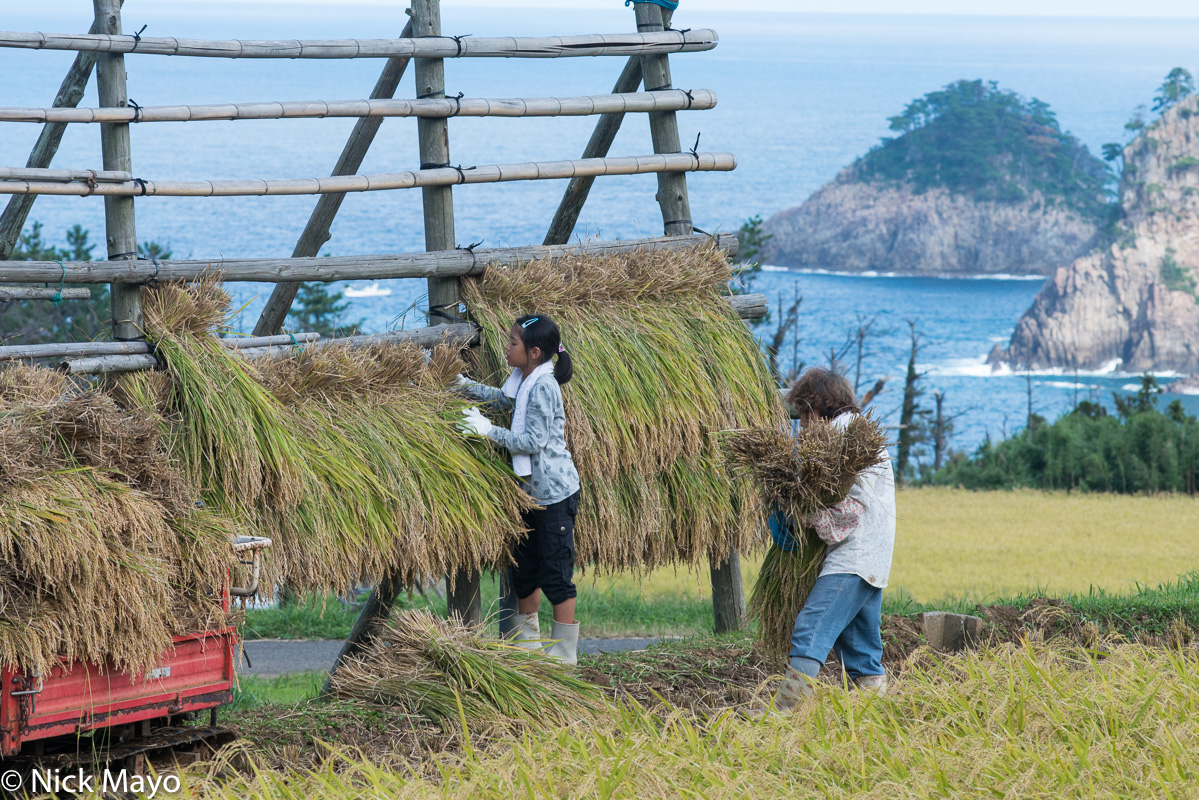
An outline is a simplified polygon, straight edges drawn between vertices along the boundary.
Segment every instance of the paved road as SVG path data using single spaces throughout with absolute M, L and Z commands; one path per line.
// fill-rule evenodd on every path
M 341 640 L 304 641 L 288 640 L 252 640 L 246 642 L 244 647 L 248 659 L 238 659 L 238 673 L 258 675 L 265 677 L 300 672 L 330 669 L 344 644 Z M 621 639 L 586 639 L 579 642 L 579 652 L 591 654 L 643 649 L 658 642 L 658 638 L 625 638 Z

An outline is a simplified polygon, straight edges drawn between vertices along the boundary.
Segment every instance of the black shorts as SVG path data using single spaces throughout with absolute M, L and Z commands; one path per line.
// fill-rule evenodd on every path
M 577 490 L 573 495 L 557 503 L 548 505 L 542 510 L 535 509 L 524 513 L 522 518 L 529 532 L 516 547 L 513 574 L 513 588 L 518 599 L 524 599 L 540 588 L 552 604 L 558 604 L 577 596 L 577 591 L 572 579 L 575 558 L 574 527 L 580 494 Z

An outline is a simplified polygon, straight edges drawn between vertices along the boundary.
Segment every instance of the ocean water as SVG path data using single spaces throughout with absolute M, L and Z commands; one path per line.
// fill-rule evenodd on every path
M 959 78 L 983 78 L 1052 104 L 1062 125 L 1093 149 L 1123 136 L 1123 124 L 1175 65 L 1195 69 L 1199 21 L 713 13 L 680 9 L 675 27 L 715 27 L 722 39 L 716 51 L 672 58 L 675 86 L 713 88 L 721 98 L 717 109 L 680 115 L 681 136 L 688 147 L 700 135 L 700 149 L 733 151 L 741 162 L 736 172 L 692 175 L 689 184 L 695 224 L 709 231 L 734 230 L 751 214 L 767 215 L 797 204 L 887 133 L 887 119 L 915 97 Z M 872 340 L 863 375 L 893 378 L 878 407 L 893 415 L 906 359 L 909 319 L 916 322 L 924 344 L 920 361 L 928 386 L 945 391 L 947 412 L 958 416 L 954 446 L 967 449 L 1022 425 L 1031 377 L 1035 411 L 1052 418 L 1087 393 L 1103 398 L 1137 381 L 1116 371 L 1081 376 L 993 374 L 982 362 L 994 343 L 1006 341 L 1040 281 L 919 279 L 766 271 L 756 283 L 774 302 L 803 294 L 801 322 L 784 348 L 784 362 L 822 363 L 860 315 L 877 315 L 884 334 Z M 134 173 L 149 178 L 307 177 L 327 174 L 353 124 L 351 119 L 146 124 L 132 129 Z M 129 95 L 141 104 L 360 98 L 370 93 L 380 61 L 239 61 L 128 56 Z M 312 208 L 313 197 L 287 198 L 149 198 L 138 203 L 138 237 L 168 243 L 178 258 L 288 256 Z M 124 26 L 162 36 L 229 38 L 381 37 L 398 34 L 404 23 L 403 6 L 338 5 L 334 16 L 318 5 L 161 3 L 128 0 Z M 597 94 L 609 91 L 622 64 L 619 59 L 465 60 L 447 63 L 447 90 L 491 97 Z M 554 181 L 455 188 L 457 240 L 503 246 L 540 243 L 565 183 Z M 456 119 L 450 124 L 451 160 L 464 165 L 578 157 L 595 121 L 588 118 L 509 120 Z M 419 192 L 397 190 L 348 196 L 324 252 L 342 255 L 423 249 Z M 611 10 L 513 9 L 501 12 L 447 4 L 443 12 L 445 33 L 545 35 L 630 30 L 632 14 L 615 0 Z M 661 232 L 653 175 L 597 180 L 576 234 L 630 239 Z M 0 50 L 0 105 L 48 105 L 72 57 L 68 53 Z M 352 299 L 348 317 L 371 331 L 418 324 L 424 289 L 419 281 L 382 282 L 390 296 Z M 0 27 L 17 30 L 83 31 L 90 22 L 90 4 L 4 5 Z M 76 221 L 102 240 L 103 212 L 99 199 L 40 198 L 32 215 L 55 241 Z M 386 120 L 362 171 L 379 172 L 413 168 L 418 162 L 414 120 Z M 100 164 L 98 128 L 80 125 L 70 128 L 54 165 L 89 169 Z M 22 165 L 38 132 L 35 125 L 0 124 L 0 165 Z M 645 117 L 629 115 L 611 153 L 631 155 L 652 152 Z M 242 328 L 251 328 L 270 286 L 234 286 Z M 400 96 L 413 94 L 409 76 Z

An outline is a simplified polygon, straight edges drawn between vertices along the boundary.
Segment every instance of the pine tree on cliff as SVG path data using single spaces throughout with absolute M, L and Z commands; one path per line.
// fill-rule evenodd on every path
M 1095 157 L 1072 135 L 1061 130 L 1055 114 L 1046 103 L 1034 98 L 1027 101 L 1014 92 L 1000 90 L 995 82 L 961 80 L 910 102 L 902 113 L 889 119 L 891 129 L 900 135 L 886 138 L 858 161 L 854 169 L 860 179 L 908 182 L 919 192 L 938 186 L 980 200 L 1016 202 L 1036 192 L 1053 201 L 1059 201 L 1088 217 L 1101 218 L 1107 206 L 1106 191 L 1112 176 L 1103 161 Z

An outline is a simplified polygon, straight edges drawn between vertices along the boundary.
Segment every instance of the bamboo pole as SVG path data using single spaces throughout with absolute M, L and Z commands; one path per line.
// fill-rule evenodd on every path
M 106 239 L 109 261 L 137 260 L 137 246 L 134 201 L 132 196 L 105 196 Z M 143 338 L 140 333 L 143 328 L 140 287 L 114 283 L 110 288 L 112 319 L 112 335 L 115 340 L 132 340 Z M 104 107 L 122 107 L 127 105 L 126 73 L 123 54 L 102 54 L 97 57 L 97 75 L 99 106 Z M 106 123 L 101 125 L 101 140 L 104 170 L 132 173 L 129 124 L 125 123 Z M 121 0 L 92 0 L 97 21 L 104 34 L 117 35 L 121 33 Z M 97 184 L 102 186 L 114 186 L 123 184 Z
M 706 89 L 636 92 L 636 86 L 626 91 L 618 85 L 610 95 L 526 98 L 471 98 L 377 99 L 337 101 L 295 101 L 230 104 L 147 106 L 137 109 L 0 107 L 0 122 L 54 123 L 149 122 L 181 122 L 346 117 L 503 117 L 508 118 L 585 116 L 673 110 L 709 110 L 717 105 L 716 93 Z
M 11 197 L 0 217 L 0 259 L 7 259 L 15 248 L 36 198 L 32 195 Z M 80 53 L 76 57 L 63 80 L 53 102 L 54 107 L 72 107 L 77 105 L 81 100 L 95 64 L 96 56 L 92 53 Z M 51 164 L 66 130 L 66 125 L 56 123 L 44 125 L 25 165 L 30 168 L 46 168 Z M 102 31 L 101 21 L 94 20 L 91 29 L 92 34 Z
M 156 368 L 157 360 L 154 355 L 110 355 L 108 356 L 86 357 L 64 362 L 62 366 L 63 370 L 69 375 L 104 374 L 143 371 Z
M 0 303 L 4 303 L 22 300 L 52 300 L 56 298 L 62 300 L 89 300 L 92 294 L 88 288 L 66 288 L 59 290 L 37 287 L 8 287 L 0 286 Z
M 194 280 L 218 273 L 224 280 L 251 282 L 374 280 L 406 278 L 457 277 L 482 274 L 488 267 L 517 267 L 532 260 L 563 258 L 578 255 L 612 256 L 644 249 L 677 251 L 711 243 L 734 258 L 739 246 L 734 234 L 719 234 L 715 236 L 661 237 L 620 241 L 591 241 L 565 245 L 466 250 L 462 249 L 434 252 L 299 258 L 159 261 L 157 268 L 149 261 L 110 262 L 90 261 L 45 262 L 31 261 L 0 261 L 0 284 L 64 283 L 69 285 L 114 283 L 143 284 L 156 277 L 162 280 Z
M 345 193 L 330 193 L 319 198 L 293 250 L 292 258 L 315 257 L 321 248 L 331 237 L 331 226 L 345 197 Z M 382 123 L 382 118 L 366 117 L 357 121 L 332 171 L 331 176 L 353 175 L 358 171 Z M 274 334 L 281 330 L 300 287 L 299 282 L 282 282 L 275 286 L 254 328 L 254 333 L 258 335 Z M 411 59 L 400 57 L 394 57 L 387 60 L 371 94 L 371 101 L 387 100 L 393 97 Z M 409 20 L 401 34 L 401 38 L 411 37 L 412 24 Z
M 480 340 L 479 328 L 472 323 L 462 322 L 452 324 L 438 325 L 414 329 L 348 337 L 327 338 L 304 345 L 305 349 L 339 346 L 358 349 L 390 344 L 409 343 L 428 349 L 440 344 L 453 344 L 461 346 L 476 346 Z M 255 359 L 280 355 L 293 351 L 294 347 L 290 345 L 284 346 L 255 347 L 238 349 L 239 354 L 248 359 Z
M 21 180 L 0 181 L 0 194 L 42 194 L 64 196 L 100 195 L 107 198 L 145 196 L 206 197 L 302 195 L 422 188 L 427 189 L 457 185 L 540 180 L 568 179 L 583 176 L 626 175 L 699 171 L 733 171 L 738 162 L 731 153 L 667 154 L 478 166 L 463 168 L 441 166 L 406 172 L 299 179 L 252 179 L 193 181 L 156 181 L 139 179 L 132 182 L 87 184 Z M 445 120 L 421 119 L 417 123 L 444 124 Z M 447 162 L 421 162 L 430 165 Z
M 267 357 L 291 352 L 297 347 L 304 349 L 344 346 L 358 348 L 401 343 L 410 343 L 426 349 L 445 343 L 475 347 L 479 342 L 479 328 L 472 323 L 460 322 L 435 325 L 414 329 L 325 339 L 315 332 L 270 336 L 217 339 L 221 344 L 248 359 Z M 144 342 L 82 342 L 0 346 L 0 361 L 128 355 L 147 355 L 153 352 L 151 345 Z M 765 295 L 742 295 L 725 298 L 741 319 L 754 319 L 764 315 L 767 304 Z
M 321 334 L 317 332 L 303 332 L 274 335 L 260 335 L 245 337 L 226 337 L 218 340 L 221 344 L 231 349 L 242 350 L 279 345 L 294 346 L 298 344 L 309 344 L 321 339 Z
M 152 347 L 147 342 L 85 342 L 0 346 L 0 361 L 54 358 L 74 358 L 116 355 L 139 355 L 152 354 Z M 307 345 L 320 339 L 320 333 L 308 332 L 267 337 L 251 337 L 218 339 L 219 343 L 232 350 L 246 350 L 284 344 L 292 346 L 297 343 Z M 0 289 L 0 295 L 8 290 Z
M 31 168 L 0 167 L 0 180 L 25 180 L 59 182 L 69 182 L 78 181 L 82 182 L 123 183 L 133 181 L 132 173 L 121 171 L 107 171 Z
M 717 33 L 707 28 L 683 32 L 660 32 L 641 34 L 598 34 L 552 37 L 433 37 L 423 38 L 255 41 L 183 39 L 164 37 L 110 35 L 116 31 L 89 35 L 0 31 L 0 47 L 25 49 L 87 51 L 100 53 L 231 58 L 339 59 L 404 57 L 438 59 L 465 57 L 502 58 L 552 58 L 598 56 L 623 56 L 706 51 L 717 47 Z

